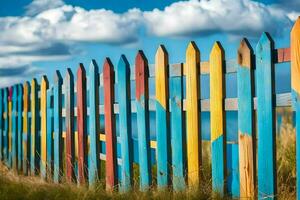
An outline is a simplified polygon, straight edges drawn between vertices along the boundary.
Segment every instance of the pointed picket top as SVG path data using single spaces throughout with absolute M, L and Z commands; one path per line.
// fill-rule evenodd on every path
M 15 86 L 12 86 L 12 100 L 16 100 L 17 98 L 18 89 L 17 85 L 13 85 Z
M 253 50 L 251 46 L 246 38 L 243 38 L 240 43 L 240 45 L 238 49 L 237 55 L 238 59 L 238 64 L 242 67 L 252 68 L 251 67 L 251 59 L 253 52 Z
M 125 55 L 123 54 L 122 54 L 119 60 L 118 65 L 119 69 L 121 66 L 121 68 L 125 67 L 126 69 L 130 67 L 129 63 Z
M 62 84 L 63 79 L 62 78 L 61 74 L 59 70 L 56 70 L 54 76 L 54 83 L 57 84 Z
M 145 95 L 146 90 L 145 92 L 147 86 L 146 85 L 148 82 L 149 73 L 148 70 L 148 61 L 142 50 L 139 50 L 136 56 L 135 63 L 135 67 L 136 85 L 136 96 L 137 100 L 140 100 L 141 95 Z
M 199 54 L 200 52 L 195 42 L 193 41 L 191 41 L 188 45 L 187 49 L 186 50 L 186 57 L 189 58 L 187 57 L 192 58 L 190 57 L 197 59 L 195 60 L 199 61 Z
M 68 80 L 73 80 L 73 76 L 74 78 L 72 70 L 69 68 L 67 68 L 67 70 L 65 78 Z
M 81 63 L 79 63 L 79 66 L 77 70 L 77 77 L 81 77 L 86 76 L 86 71 L 84 65 Z
M 166 67 L 168 64 L 168 53 L 164 45 L 159 45 L 159 46 L 156 53 L 155 58 L 155 60 L 159 67 L 163 67 L 161 66 Z
M 103 72 L 104 76 L 106 75 L 108 76 L 111 72 L 112 70 L 113 72 L 113 65 L 110 59 L 111 58 L 106 57 L 104 61 L 103 68 Z
M 271 48 L 272 45 L 273 47 L 273 42 L 272 38 L 269 33 L 265 32 L 264 31 L 260 38 L 256 47 L 256 52 L 259 49 Z
M 293 38 L 294 37 L 299 38 L 300 30 L 300 15 L 297 20 L 295 22 L 291 31 L 291 37 Z
M 8 95 L 8 101 L 11 101 L 12 100 L 12 96 L 13 88 L 12 85 L 10 88 L 9 86 Z
M 38 85 L 36 77 L 35 79 L 34 77 L 31 81 L 31 85 L 32 89 L 34 87 L 35 89 Z
M 44 87 L 42 86 L 46 87 L 47 90 L 49 85 L 49 84 L 47 76 L 43 75 L 41 81 L 41 87 Z
M 90 64 L 89 68 L 89 72 L 90 74 L 93 73 L 98 73 L 98 69 L 99 69 L 97 64 L 95 60 L 93 59 Z
M 300 17 L 298 17 L 292 29 L 290 37 L 291 45 L 291 84 L 292 88 L 296 93 L 297 91 L 298 97 L 300 94 L 300 81 L 299 83 L 300 75 L 300 63 L 299 65 L 300 59 L 299 57 L 300 53 Z
M 223 60 L 224 56 L 224 50 L 220 42 L 218 41 L 214 43 L 212 50 L 211 49 L 210 57 L 212 57 L 216 55 L 221 55 Z

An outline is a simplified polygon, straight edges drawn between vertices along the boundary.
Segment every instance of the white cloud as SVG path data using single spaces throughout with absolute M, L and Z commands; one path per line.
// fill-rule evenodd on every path
M 35 15 L 49 9 L 56 8 L 64 5 L 64 2 L 61 0 L 34 0 L 27 6 L 26 7 L 26 14 L 29 15 Z
M 277 34 L 281 31 L 279 30 L 291 21 L 282 10 L 256 2 L 248 0 L 191 0 L 189 1 L 182 1 L 174 3 L 162 10 L 156 9 L 152 11 L 144 13 L 145 22 L 151 34 L 159 36 L 187 36 L 211 34 L 219 32 L 226 33 L 230 35 L 241 35 L 251 37 L 256 37 L 264 31 L 268 31 Z M 277 25 L 281 23 L 281 27 Z

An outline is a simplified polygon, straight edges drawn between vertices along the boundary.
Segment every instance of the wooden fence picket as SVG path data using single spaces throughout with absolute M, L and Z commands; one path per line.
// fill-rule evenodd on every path
M 23 133 L 22 136 L 23 134 L 22 140 L 23 138 L 23 174 L 26 175 L 28 174 L 28 170 L 30 162 L 30 121 L 29 117 L 30 105 L 30 84 L 29 82 L 25 82 L 23 88 L 24 88 L 23 95 L 23 130 L 22 128 Z
M 62 88 L 63 80 L 61 75 L 59 71 L 56 71 L 54 78 L 53 104 L 53 108 L 54 128 L 54 146 L 53 144 L 54 150 L 54 174 L 53 179 L 55 183 L 57 183 L 61 181 L 62 165 L 62 154 L 63 148 L 62 150 L 63 145 L 62 132 Z
M 12 163 L 13 165 L 12 160 L 12 99 L 13 87 L 12 85 L 9 89 L 8 98 L 8 163 L 7 163 L 10 168 L 12 168 Z
M 47 131 L 46 135 L 47 139 L 46 143 L 47 149 L 47 162 L 46 167 L 47 171 L 47 177 L 51 180 L 52 180 L 53 168 L 53 111 L 52 106 L 53 102 L 52 98 L 53 88 L 48 85 L 49 89 L 47 91 L 47 116 L 46 121 L 47 119 L 47 125 L 46 123 L 47 128 L 46 131 Z
M 212 179 L 213 191 L 219 193 L 220 195 L 224 195 L 225 184 L 226 168 L 225 158 L 226 154 L 226 143 L 224 113 L 224 87 L 224 73 L 223 69 L 224 57 L 224 52 L 222 47 L 220 43 L 216 42 L 213 47 L 210 56 L 210 107 L 211 139 L 211 145 Z
M 13 91 L 12 92 L 11 102 L 12 106 L 11 115 L 12 124 L 11 135 L 11 149 L 12 167 L 13 170 L 17 171 L 18 156 L 17 155 L 18 148 L 17 143 L 18 145 L 18 141 L 17 134 L 18 136 L 17 129 L 17 102 L 18 90 L 18 86 L 16 85 L 15 84 L 12 88 Z
M 187 134 L 187 155 L 188 163 L 187 161 L 188 171 L 188 182 L 189 186 L 194 187 L 198 187 L 199 185 L 200 176 L 201 154 L 201 136 L 199 122 L 200 118 L 199 113 L 200 106 L 198 105 L 199 101 L 199 89 L 200 85 L 199 83 L 200 53 L 195 43 L 191 42 L 188 46 L 186 52 L 186 62 L 185 66 L 186 78 L 186 112 Z
M 18 164 L 17 162 L 18 167 L 18 171 L 21 171 L 22 169 L 23 161 L 22 163 L 23 157 L 23 146 L 22 148 L 23 140 L 22 142 L 23 136 L 22 123 L 23 118 L 22 114 L 23 110 L 23 86 L 22 84 L 18 84 L 17 86 L 18 90 L 17 103 L 17 146 Z
M 238 113 L 239 147 L 239 163 L 240 185 L 240 198 L 254 198 L 254 167 L 253 129 L 253 102 L 252 69 L 253 67 L 252 62 L 253 52 L 250 45 L 246 39 L 243 39 L 240 44 L 238 51 L 237 59 L 238 63 L 237 79 L 238 93 Z
M 114 81 L 115 79 L 113 66 L 109 58 L 106 58 L 103 67 L 103 71 L 104 103 L 105 125 L 106 147 L 106 188 L 111 191 L 117 184 L 117 148 L 116 150 L 117 141 L 116 134 L 115 119 L 113 105 L 114 107 Z
M 149 189 L 152 181 L 151 176 L 151 165 L 150 160 L 151 162 L 150 153 L 150 138 L 149 115 L 149 94 L 148 79 L 149 75 L 148 62 L 142 50 L 139 50 L 136 56 L 135 62 L 136 94 L 137 119 L 138 137 L 138 145 L 140 173 L 140 186 L 141 190 L 145 191 L 145 190 Z
M 119 60 L 117 68 L 117 80 L 119 111 L 119 120 L 121 144 L 121 156 L 122 160 L 121 173 L 121 181 L 120 190 L 123 192 L 129 191 L 131 189 L 132 181 L 132 165 L 133 159 L 132 152 L 133 154 L 132 147 L 131 122 L 131 106 L 130 102 L 131 98 L 130 93 L 130 66 L 125 56 L 126 55 L 122 55 Z
M 0 89 L 0 162 L 2 161 L 3 157 L 3 149 L 4 151 L 3 144 L 4 136 L 3 123 L 5 119 L 4 118 L 3 103 L 3 89 Z
M 47 170 L 46 166 L 47 162 L 47 92 L 48 86 L 49 84 L 46 76 L 42 76 L 41 83 L 41 87 L 40 91 L 41 91 L 40 99 L 40 103 L 41 121 L 40 119 L 41 125 L 40 135 L 41 145 L 41 159 L 40 166 L 41 178 L 45 180 L 47 175 Z
M 273 85 L 274 77 L 274 67 L 272 62 L 274 49 L 273 42 L 269 35 L 267 33 L 263 33 L 256 47 L 256 67 L 257 111 L 257 115 L 258 155 L 258 199 L 264 199 L 268 198 L 270 199 L 274 199 L 276 194 L 276 169 L 275 146 L 275 131 L 274 127 L 275 123 L 274 118 L 274 108 L 273 101 L 274 83 Z
M 170 146 L 169 121 L 168 110 L 169 112 L 168 91 L 169 93 L 168 80 L 168 69 L 169 65 L 168 60 L 168 54 L 164 46 L 160 45 L 156 52 L 155 59 L 155 71 L 156 105 L 156 137 L 157 147 L 156 151 L 157 155 L 157 183 L 160 190 L 167 187 L 169 183 L 170 176 L 169 163 L 170 165 L 169 158 Z
M 87 129 L 86 125 L 87 121 L 86 116 L 87 116 L 86 109 L 87 106 L 86 101 L 86 72 L 84 67 L 83 64 L 80 64 L 77 71 L 77 120 L 78 142 L 78 182 L 81 186 L 82 185 L 86 183 L 87 173 L 87 167 L 88 167 L 86 159 L 87 153 Z
M 3 141 L 3 159 L 6 164 L 8 164 L 8 132 L 8 100 L 8 88 L 4 88 L 3 94 L 4 92 L 3 99 L 3 110 L 5 114 L 4 117 L 4 124 Z

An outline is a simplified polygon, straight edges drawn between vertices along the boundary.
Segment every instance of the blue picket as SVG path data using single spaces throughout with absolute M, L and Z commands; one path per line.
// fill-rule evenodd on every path
M 17 134 L 17 104 L 18 86 L 16 85 L 13 86 L 12 103 L 12 118 L 11 116 L 12 122 L 12 130 L 11 134 L 12 140 L 12 148 L 11 146 L 12 152 L 12 156 L 11 154 L 12 160 L 12 168 L 15 170 L 17 170 L 17 161 L 18 163 L 17 156 L 17 147 L 18 141 Z
M 53 167 L 52 169 L 53 159 L 53 119 L 52 104 L 52 99 L 53 87 L 49 87 L 48 91 L 47 92 L 47 147 L 46 145 L 47 149 L 47 173 L 49 177 L 52 177 L 52 173 Z
M 18 89 L 17 103 L 18 103 L 17 107 L 18 113 L 17 126 L 17 137 L 18 161 L 18 170 L 22 170 L 22 169 L 23 161 L 22 163 L 23 155 L 23 135 L 23 129 L 22 131 L 23 124 L 22 126 L 23 120 L 22 114 L 23 112 L 23 88 L 22 84 L 19 84 L 17 85 Z
M 3 115 L 3 89 L 0 89 L 0 162 L 2 161 L 3 157 L 3 132 L 4 134 L 3 125 L 4 118 Z

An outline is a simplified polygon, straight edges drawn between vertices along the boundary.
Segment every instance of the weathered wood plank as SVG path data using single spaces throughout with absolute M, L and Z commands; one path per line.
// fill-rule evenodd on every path
M 74 79 L 73 74 L 70 68 L 68 68 L 67 71 L 64 81 L 64 86 L 66 91 L 65 98 L 66 118 L 65 122 L 66 130 L 66 178 L 68 182 L 70 182 L 74 181 L 75 176 L 74 169 L 75 153 L 74 126 L 74 109 L 73 111 L 74 105 Z
M 106 147 L 106 190 L 112 190 L 117 184 L 117 153 L 116 144 L 117 146 L 116 135 L 115 118 L 113 109 L 114 101 L 114 81 L 115 79 L 113 66 L 109 58 L 106 58 L 103 67 L 103 71 L 104 103 L 105 125 Z
M 138 143 L 140 178 L 140 188 L 144 191 L 148 189 L 151 185 L 152 180 L 151 179 L 151 174 L 150 141 L 150 137 L 149 114 L 149 93 L 148 80 L 149 74 L 148 65 L 148 61 L 144 54 L 142 50 L 139 50 L 135 60 L 136 89 L 136 97 L 137 117 L 138 139 Z
M 170 109 L 172 110 L 171 115 L 171 138 L 172 160 L 173 182 L 173 187 L 175 191 L 181 191 L 185 189 L 186 183 L 185 185 L 186 169 L 186 141 L 184 132 L 183 127 L 184 120 L 183 115 L 183 76 L 173 77 L 170 81 L 170 101 L 171 99 Z M 180 72 L 183 73 L 183 65 Z
M 17 86 L 18 88 L 17 105 L 17 111 L 18 115 L 17 120 L 17 143 L 18 167 L 18 171 L 20 171 L 22 170 L 22 166 L 23 162 L 22 163 L 23 157 L 23 150 L 22 143 L 23 145 L 22 138 L 23 140 L 22 127 L 22 121 L 23 103 L 23 88 L 22 84 L 18 84 Z
M 225 160 L 226 151 L 225 145 L 226 136 L 225 138 L 224 106 L 224 93 L 223 89 L 225 88 L 224 83 L 223 62 L 224 64 L 224 52 L 222 47 L 220 43 L 216 42 L 214 45 L 210 55 L 210 105 L 211 141 L 212 167 L 212 179 L 213 191 L 217 192 L 221 195 L 224 195 L 226 165 Z
M 8 88 L 4 88 L 3 94 L 4 92 L 3 99 L 3 110 L 5 114 L 4 115 L 4 124 L 3 141 L 3 159 L 7 165 L 8 161 L 8 154 L 9 156 L 8 149 L 8 122 L 9 124 L 8 115 Z
M 29 131 L 30 123 L 29 117 L 30 107 L 30 84 L 29 82 L 25 82 L 23 88 L 24 88 L 23 97 L 23 138 L 23 174 L 26 175 L 28 174 L 28 169 L 30 166 L 30 129 Z
M 254 162 L 253 155 L 254 157 L 253 138 L 253 90 L 252 79 L 253 67 L 252 63 L 253 51 L 250 45 L 246 39 L 243 39 L 240 44 L 237 55 L 238 61 L 237 83 L 238 89 L 238 118 L 239 140 L 239 161 L 240 183 L 240 198 L 254 198 Z
M 274 123 L 275 125 L 274 117 L 273 96 L 274 88 L 273 84 L 274 78 L 274 69 L 272 60 L 273 56 L 273 41 L 267 33 L 263 33 L 257 45 L 256 50 L 256 68 L 257 102 L 257 123 L 258 145 L 258 199 L 274 199 L 276 194 L 276 169 L 275 162 L 276 164 L 275 153 L 275 136 Z
M 199 102 L 199 88 L 200 86 L 199 81 L 200 53 L 198 48 L 194 42 L 191 42 L 188 46 L 186 52 L 186 62 L 185 66 L 186 76 L 186 124 L 187 130 L 186 129 L 187 138 L 187 159 L 188 181 L 189 187 L 193 187 L 197 188 L 199 185 L 200 179 L 201 153 L 202 152 L 200 139 L 201 137 L 200 129 Z
M 12 168 L 12 95 L 13 87 L 11 87 L 9 88 L 8 101 L 8 164 L 7 162 L 8 167 Z
M 17 126 L 17 102 L 18 90 L 18 86 L 16 85 L 15 84 L 12 88 L 13 92 L 12 93 L 11 102 L 12 106 L 11 115 L 12 126 L 11 133 L 11 148 L 12 166 L 12 170 L 13 168 L 16 172 L 17 171 L 18 155 L 17 157 L 18 147 L 18 140 L 17 135 L 18 137 Z
M 63 145 L 62 132 L 62 88 L 63 80 L 59 71 L 56 71 L 55 74 L 54 78 L 53 93 L 53 109 L 54 129 L 54 174 L 53 179 L 55 183 L 57 183 L 61 181 L 62 169 L 62 154 L 63 148 L 62 150 Z
M 99 77 L 98 66 L 95 60 L 92 60 L 92 63 L 90 64 L 89 73 L 89 107 L 90 111 L 89 116 L 89 137 L 90 141 L 89 156 L 89 169 L 88 173 L 89 177 L 89 182 L 90 186 L 94 185 L 98 179 L 99 171 L 99 152 L 100 148 L 99 139 L 99 135 L 97 134 L 99 131 L 99 115 L 96 111 L 99 105 L 99 92 L 98 88 L 99 84 Z
M 47 142 L 46 140 L 47 146 L 47 163 L 46 167 L 47 171 L 47 178 L 51 179 L 52 181 L 53 177 L 53 156 L 54 158 L 53 151 L 54 153 L 53 144 L 54 146 L 53 137 L 53 97 L 52 99 L 53 93 L 53 88 L 52 86 L 50 87 L 49 85 L 49 89 L 47 91 L 47 132 Z
M 87 129 L 86 125 L 87 121 L 86 116 L 86 106 L 87 108 L 86 99 L 86 72 L 84 66 L 80 62 L 77 72 L 77 120 L 78 142 L 78 182 L 81 186 L 82 185 L 86 183 L 87 173 L 87 167 L 88 167 L 86 159 L 87 153 Z
M 300 198 L 300 80 L 300 27 L 300 18 L 298 18 L 295 23 L 292 29 L 290 37 L 291 45 L 291 90 L 293 102 L 293 107 L 296 112 L 296 175 L 297 179 L 296 181 L 297 199 L 299 200 Z
M 155 60 L 155 84 L 156 92 L 155 90 L 156 96 L 156 125 L 157 155 L 157 182 L 159 189 L 163 189 L 167 187 L 169 183 L 170 179 L 169 161 L 170 157 L 170 134 L 168 128 L 169 119 L 168 112 L 169 108 L 168 101 L 169 96 L 168 77 L 168 69 L 169 65 L 168 60 L 168 54 L 164 46 L 160 45 L 156 53 Z
M 47 163 L 47 94 L 48 84 L 49 86 L 48 80 L 46 76 L 42 76 L 41 83 L 41 90 L 40 105 L 40 109 L 41 115 L 40 113 L 41 119 L 40 121 L 41 125 L 40 141 L 41 145 L 41 158 L 40 167 L 41 177 L 44 181 L 46 179 L 47 173 L 46 165 Z
M 119 116 L 119 126 L 121 142 L 121 156 L 122 160 L 121 173 L 121 183 L 120 190 L 123 192 L 129 191 L 131 189 L 132 181 L 132 164 L 133 160 L 132 155 L 133 154 L 132 147 L 131 123 L 130 94 L 130 66 L 125 56 L 123 54 L 119 61 L 117 69 L 117 77 L 118 99 L 120 111 Z
M 3 89 L 0 89 L 0 160 L 1 162 L 3 158 L 4 144 L 3 146 L 4 134 L 3 123 L 5 119 L 4 120 L 4 116 L 3 113 L 4 115 L 3 102 L 4 100 Z

